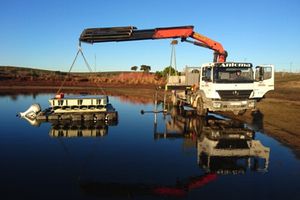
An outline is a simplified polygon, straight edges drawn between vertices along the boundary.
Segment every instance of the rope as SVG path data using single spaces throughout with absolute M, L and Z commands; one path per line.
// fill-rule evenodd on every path
M 68 72 L 68 75 L 70 73 L 74 65 L 80 51 L 80 48 L 77 52 L 75 57 L 72 63 Z M 67 78 L 67 77 L 66 75 L 63 81 L 56 94 L 59 94 L 63 86 L 64 85 Z
M 90 72 L 93 72 L 91 68 L 84 55 L 81 48 L 79 50 L 83 58 L 86 65 Z
M 85 57 L 81 48 L 82 47 L 79 47 L 75 57 L 72 63 L 68 72 L 69 75 L 76 61 L 79 54 L 80 52 L 88 69 L 91 74 L 93 71 L 88 62 L 87 61 L 86 57 Z M 61 91 L 66 81 L 67 77 L 66 75 L 63 81 L 56 94 L 59 94 Z M 96 82 L 96 86 L 100 88 L 102 93 L 105 95 L 105 92 L 101 86 Z
M 91 74 L 93 71 L 88 62 L 87 63 L 87 59 L 85 57 L 81 48 L 79 48 L 79 52 L 80 51 L 85 63 L 88 68 Z M 105 91 L 103 89 L 99 84 L 99 83 L 96 82 L 96 86 L 100 88 L 101 92 L 105 95 Z

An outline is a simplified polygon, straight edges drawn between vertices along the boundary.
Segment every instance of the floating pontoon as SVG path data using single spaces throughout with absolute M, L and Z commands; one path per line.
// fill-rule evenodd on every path
M 81 112 L 85 113 L 92 112 L 103 112 L 107 111 L 107 105 L 109 104 L 108 97 L 106 96 L 66 96 L 68 97 L 58 98 L 53 98 L 49 100 L 50 105 L 54 113 L 74 113 Z
M 38 120 L 41 121 L 51 121 L 55 120 L 62 121 L 60 120 L 83 121 L 117 121 L 118 117 L 118 114 L 110 103 L 107 96 L 68 96 L 60 95 L 49 100 L 50 107 L 42 111 L 39 104 L 34 104 L 24 112 L 19 114 L 22 118 L 25 118 L 30 121 Z

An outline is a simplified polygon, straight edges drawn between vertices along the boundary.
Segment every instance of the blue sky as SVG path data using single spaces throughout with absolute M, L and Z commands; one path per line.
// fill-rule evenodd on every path
M 291 66 L 293 70 L 300 71 L 300 0 L 253 0 L 249 1 L 235 0 L 216 0 L 212 1 L 192 0 L 187 1 L 167 0 L 124 0 L 120 1 L 96 0 L 82 1 L 52 0 L 0 0 L 0 65 L 29 67 L 64 71 L 68 71 L 78 48 L 78 39 L 83 29 L 91 27 L 105 27 L 133 25 L 140 29 L 174 26 L 194 25 L 195 31 L 220 42 L 229 53 L 227 61 L 242 61 L 251 62 L 255 65 L 262 64 L 274 64 L 278 70 L 289 71 Z M 161 70 L 170 64 L 170 57 L 171 51 L 170 40 L 141 41 L 113 43 L 83 44 L 82 48 L 90 64 L 94 68 L 96 60 L 96 71 L 105 71 L 129 70 L 131 66 L 146 64 L 151 66 L 152 71 Z M 203 63 L 210 62 L 213 56 L 213 51 L 185 43 L 180 42 L 176 47 L 177 69 L 181 70 L 185 65 L 192 66 L 199 66 Z M 74 71 L 88 71 L 80 57 L 74 67 Z

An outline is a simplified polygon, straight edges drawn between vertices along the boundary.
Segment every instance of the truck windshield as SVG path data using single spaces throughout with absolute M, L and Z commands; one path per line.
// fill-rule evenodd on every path
M 214 71 L 214 82 L 219 83 L 251 83 L 254 81 L 253 78 L 253 71 L 251 67 L 216 67 Z

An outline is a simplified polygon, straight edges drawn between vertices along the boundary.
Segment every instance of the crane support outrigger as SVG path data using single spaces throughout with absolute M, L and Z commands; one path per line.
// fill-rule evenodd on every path
M 174 105 L 188 105 L 196 109 L 198 114 L 202 116 L 206 116 L 208 111 L 231 111 L 237 114 L 243 113 L 247 110 L 255 110 L 257 102 L 262 99 L 268 91 L 274 90 L 274 65 L 262 65 L 256 66 L 254 71 L 252 63 L 240 62 L 227 62 L 226 59 L 228 54 L 220 43 L 209 38 L 194 31 L 194 26 L 165 27 L 150 29 L 144 29 L 140 30 L 133 26 L 126 26 L 124 27 L 92 28 L 84 29 L 79 38 L 79 42 L 91 43 L 112 42 L 143 40 L 168 39 L 174 39 L 179 38 L 183 41 L 191 43 L 195 45 L 210 49 L 214 51 L 213 62 L 204 64 L 200 67 L 186 68 L 181 76 L 168 76 L 168 82 L 166 85 L 166 89 L 172 90 L 172 101 Z

